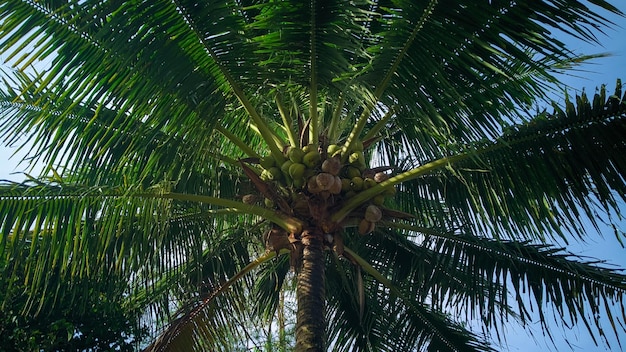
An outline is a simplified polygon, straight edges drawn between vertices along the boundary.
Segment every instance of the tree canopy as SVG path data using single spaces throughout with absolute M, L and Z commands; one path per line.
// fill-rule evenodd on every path
M 295 336 L 296 350 L 438 351 L 493 350 L 492 340 L 502 338 L 499 328 L 510 319 L 526 325 L 536 310 L 543 325 L 551 311 L 565 324 L 583 324 L 594 338 L 623 332 L 626 275 L 551 245 L 556 241 L 581 241 L 590 236 L 586 221 L 597 227 L 599 214 L 618 214 L 626 194 L 626 104 L 621 85 L 567 98 L 565 105 L 536 111 L 559 82 L 553 76 L 592 58 L 572 51 L 553 34 L 554 30 L 592 43 L 609 23 L 606 14 L 624 14 L 605 1 L 464 1 L 440 0 L 184 1 L 50 1 L 5 1 L 0 4 L 0 52 L 8 62 L 0 92 L 0 136 L 7 145 L 20 145 L 29 151 L 29 162 L 45 164 L 44 171 L 21 182 L 0 182 L 0 258 L 8 263 L 0 277 L 24 286 L 31 305 L 58 304 L 58 294 L 39 296 L 39 292 L 68 292 L 73 301 L 86 303 L 93 291 L 68 283 L 123 283 L 104 287 L 107 294 L 156 328 L 150 350 L 230 350 L 240 341 L 252 340 L 250 330 L 269 328 L 285 306 L 280 291 L 295 291 L 297 302 Z M 480 321 L 488 337 L 467 327 L 468 320 Z M 603 326 L 599 316 L 608 317 L 611 327 Z

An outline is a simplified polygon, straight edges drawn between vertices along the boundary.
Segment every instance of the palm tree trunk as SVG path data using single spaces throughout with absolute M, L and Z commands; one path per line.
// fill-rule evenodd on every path
M 286 352 L 287 348 L 286 334 L 285 319 L 285 303 L 284 290 L 281 290 L 279 294 L 278 320 L 278 325 L 279 347 L 279 351 Z
M 325 352 L 325 297 L 323 236 L 320 230 L 313 231 L 315 232 L 304 231 L 302 235 L 303 252 L 301 269 L 298 275 L 297 298 L 298 305 L 296 331 L 296 346 L 295 351 L 300 352 Z

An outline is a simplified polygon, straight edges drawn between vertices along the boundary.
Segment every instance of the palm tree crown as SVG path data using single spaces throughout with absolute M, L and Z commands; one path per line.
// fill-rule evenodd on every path
M 613 95 L 603 87 L 591 98 L 583 94 L 550 112 L 528 113 L 557 82 L 552 75 L 590 58 L 573 53 L 549 32 L 555 30 L 590 42 L 608 21 L 602 15 L 621 12 L 604 1 L 390 1 L 376 0 L 248 1 L 54 1 L 4 1 L 0 6 L 0 51 L 13 66 L 4 71 L 0 102 L 0 134 L 7 144 L 19 143 L 25 135 L 32 162 L 45 164 L 43 175 L 21 183 L 0 183 L 0 272 L 3 279 L 23 282 L 30 292 L 24 311 L 34 315 L 64 297 L 81 302 L 90 283 L 99 288 L 111 280 L 111 295 L 132 311 L 144 311 L 143 320 L 153 321 L 158 332 L 147 350 L 232 350 L 258 326 L 272 326 L 272 317 L 284 310 L 283 290 L 296 290 L 295 348 L 299 351 L 346 350 L 494 350 L 488 338 L 479 336 L 463 323 L 473 318 L 498 337 L 500 325 L 509 320 L 528 322 L 534 309 L 545 324 L 547 308 L 554 310 L 564 323 L 583 323 L 594 338 L 606 334 L 598 315 L 608 316 L 616 336 L 625 317 L 613 314 L 623 304 L 626 276 L 549 245 L 554 239 L 585 239 L 584 218 L 596 225 L 595 213 L 617 211 L 626 194 L 626 105 L 619 80 Z

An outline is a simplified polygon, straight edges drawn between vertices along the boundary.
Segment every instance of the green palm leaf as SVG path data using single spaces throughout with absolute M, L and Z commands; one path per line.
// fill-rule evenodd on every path
M 617 270 L 601 266 L 604 262 L 592 261 L 565 252 L 561 249 L 545 245 L 510 241 L 500 241 L 463 234 L 455 234 L 432 230 L 428 231 L 413 229 L 424 233 L 424 235 L 406 238 L 396 233 L 390 233 L 389 237 L 371 244 L 374 255 L 384 253 L 386 259 L 369 259 L 373 261 L 396 261 L 396 271 L 389 273 L 399 282 L 420 282 L 421 285 L 411 288 L 412 292 L 442 310 L 452 310 L 456 316 L 464 315 L 468 318 L 480 317 L 488 327 L 502 322 L 510 317 L 519 317 L 523 323 L 530 317 L 529 312 L 536 307 L 543 323 L 545 308 L 552 305 L 562 316 L 565 323 L 572 323 L 580 319 L 589 327 L 595 324 L 601 337 L 604 333 L 599 321 L 590 317 L 603 310 L 607 302 L 618 303 L 625 288 L 624 276 Z M 516 309 L 508 302 L 514 296 L 517 303 Z M 611 311 L 605 311 L 606 316 L 613 322 Z M 593 314 L 587 316 L 586 308 Z
M 492 350 L 488 336 L 477 336 L 463 321 L 474 318 L 495 331 L 511 317 L 526 325 L 531 305 L 537 306 L 542 324 L 550 308 L 567 324 L 582 322 L 594 337 L 605 333 L 596 315 L 608 317 L 617 335 L 619 319 L 612 309 L 623 305 L 624 275 L 554 248 L 548 240 L 577 240 L 586 238 L 585 219 L 598 229 L 595 213 L 618 214 L 626 193 L 624 160 L 626 107 L 619 80 L 614 96 L 601 87 L 591 100 L 584 94 L 529 119 L 530 107 L 543 104 L 549 91 L 560 86 L 554 75 L 595 57 L 572 52 L 552 31 L 596 43 L 609 14 L 622 14 L 605 1 L 499 1 L 405 0 L 223 1 L 8 1 L 0 3 L 0 52 L 12 67 L 3 70 L 0 94 L 0 135 L 6 143 L 27 150 L 33 165 L 44 164 L 43 173 L 22 183 L 0 182 L 0 259 L 21 270 L 3 269 L 2 277 L 28 287 L 30 313 L 45 309 L 59 297 L 86 302 L 81 284 L 62 289 L 65 282 L 100 285 L 104 277 L 116 277 L 115 296 L 156 326 L 154 347 L 176 349 L 238 349 L 269 325 L 280 307 L 289 265 L 297 272 L 296 350 L 315 344 L 313 349 L 364 350 Z M 291 258 L 268 259 L 285 251 Z
M 566 230 L 578 232 L 581 237 L 581 214 L 596 225 L 594 211 L 599 208 L 603 211 L 617 210 L 625 192 L 622 178 L 624 145 L 623 140 L 624 126 L 623 119 L 626 109 L 619 81 L 615 94 L 608 97 L 604 88 L 595 94 L 591 102 L 585 94 L 576 97 L 577 105 L 567 100 L 565 110 L 558 109 L 552 114 L 543 113 L 526 123 L 505 128 L 503 136 L 493 141 L 486 141 L 466 150 L 467 159 L 442 166 L 440 171 L 408 182 L 401 196 L 414 198 L 401 201 L 411 202 L 421 209 L 429 209 L 425 215 L 431 220 L 443 225 L 443 221 L 451 221 L 447 225 L 471 223 L 483 225 L 476 231 L 490 231 L 495 237 L 504 234 L 523 240 L 538 239 L 537 235 L 555 233 L 564 238 Z M 432 195 L 440 197 L 441 203 L 429 202 L 430 207 L 423 205 Z M 588 201 L 591 195 L 598 205 Z M 449 215 L 447 219 L 441 218 L 442 213 Z

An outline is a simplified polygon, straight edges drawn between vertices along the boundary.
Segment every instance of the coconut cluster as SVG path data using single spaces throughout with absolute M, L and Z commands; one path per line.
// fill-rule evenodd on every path
M 328 209 L 339 208 L 344 201 L 390 178 L 385 172 L 367 168 L 362 143 L 358 141 L 352 150 L 348 151 L 347 157 L 342 157 L 342 145 L 330 144 L 324 148 L 311 144 L 302 148 L 294 147 L 287 148 L 283 156 L 286 160 L 282 162 L 278 162 L 270 155 L 261 158 L 259 162 L 261 169 L 260 178 L 266 182 L 270 182 L 278 186 L 288 198 L 289 203 L 295 214 L 303 218 L 311 216 L 311 201 L 320 200 Z M 365 205 L 354 211 L 351 217 L 359 220 L 358 229 L 361 234 L 366 234 L 373 231 L 376 223 L 382 219 L 382 212 L 379 207 L 384 203 L 386 197 L 395 195 L 395 189 L 391 187 L 374 197 Z M 273 201 L 266 201 L 266 206 L 273 207 Z

